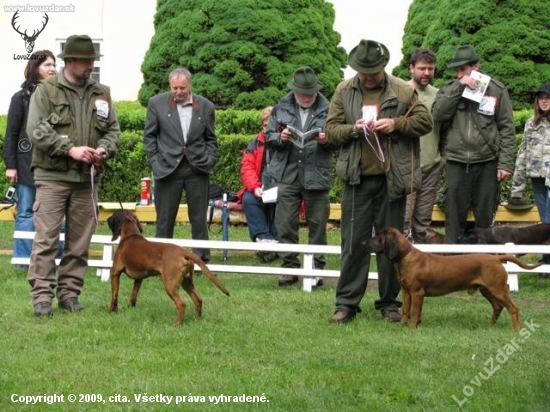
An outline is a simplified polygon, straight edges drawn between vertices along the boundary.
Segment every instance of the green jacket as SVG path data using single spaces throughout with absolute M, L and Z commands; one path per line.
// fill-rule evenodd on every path
M 432 118 L 427 108 L 420 101 L 414 88 L 401 79 L 385 74 L 385 84 L 379 102 L 378 118 L 393 118 L 396 122 L 396 129 L 389 135 L 378 133 L 382 149 L 386 157 L 390 158 L 390 167 L 386 173 L 388 188 L 388 197 L 390 201 L 395 200 L 411 192 L 411 170 L 413 174 L 413 189 L 419 189 L 421 182 L 419 147 L 419 137 L 431 131 L 433 123 Z M 340 147 L 339 155 L 337 160 L 336 173 L 343 182 L 350 185 L 359 185 L 361 177 L 360 161 L 361 157 L 361 140 L 364 136 L 354 137 L 352 133 L 355 122 L 362 117 L 362 95 L 358 76 L 344 81 L 339 84 L 332 98 L 325 129 L 330 143 Z M 411 151 L 414 155 L 414 164 L 411 165 Z
M 109 88 L 92 80 L 88 80 L 84 88 L 81 104 L 75 104 L 74 95 L 79 92 L 71 86 L 60 71 L 57 75 L 41 81 L 31 97 L 27 127 L 27 132 L 33 146 L 33 153 L 31 166 L 36 180 L 53 180 L 69 182 L 90 182 L 90 166 L 68 156 L 68 151 L 74 146 L 104 147 L 111 159 L 117 152 L 120 129 L 111 98 Z
M 514 167 L 515 143 L 515 132 L 512 107 L 510 99 L 506 89 L 502 83 L 491 79 L 484 96 L 488 103 L 480 112 L 480 103 L 461 97 L 466 86 L 455 79 L 449 82 L 439 90 L 432 111 L 434 121 L 440 123 L 445 131 L 441 136 L 443 143 L 443 156 L 448 160 L 463 163 L 479 163 L 498 159 L 498 168 L 512 172 Z

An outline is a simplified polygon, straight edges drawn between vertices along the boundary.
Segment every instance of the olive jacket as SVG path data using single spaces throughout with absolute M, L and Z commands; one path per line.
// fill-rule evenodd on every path
M 389 159 L 389 167 L 386 172 L 389 201 L 395 200 L 419 188 L 421 183 L 420 156 L 420 137 L 431 131 L 433 124 L 431 115 L 425 105 L 421 103 L 417 93 L 411 85 L 400 79 L 385 73 L 384 85 L 378 104 L 379 108 L 378 118 L 394 118 L 396 125 L 395 130 L 390 134 L 377 133 L 385 157 Z M 339 152 L 336 169 L 337 176 L 345 183 L 351 185 L 359 185 L 361 178 L 361 139 L 365 139 L 363 135 L 356 135 L 353 131 L 355 122 L 362 117 L 362 95 L 358 75 L 344 81 L 339 84 L 332 98 L 325 129 L 330 143 L 339 147 Z M 410 165 L 413 158 L 415 163 Z
M 435 122 L 440 123 L 446 131 L 440 135 L 443 142 L 443 156 L 448 160 L 463 163 L 480 163 L 494 160 L 498 160 L 497 168 L 512 172 L 514 169 L 515 145 L 515 130 L 511 100 L 503 84 L 491 78 L 481 104 L 461 96 L 466 86 L 455 79 L 449 82 L 439 90 L 433 105 L 432 114 Z

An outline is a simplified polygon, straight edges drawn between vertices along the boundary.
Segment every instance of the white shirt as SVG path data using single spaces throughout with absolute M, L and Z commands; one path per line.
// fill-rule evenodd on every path
M 176 104 L 178 112 L 183 135 L 185 144 L 187 141 L 187 136 L 189 129 L 192 117 L 192 94 L 189 95 L 189 100 L 181 103 L 179 102 Z

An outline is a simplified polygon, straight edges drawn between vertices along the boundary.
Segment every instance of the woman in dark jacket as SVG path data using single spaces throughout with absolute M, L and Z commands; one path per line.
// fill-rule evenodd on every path
M 27 117 L 30 97 L 39 81 L 55 74 L 56 60 L 52 52 L 48 50 L 35 51 L 30 57 L 24 72 L 25 80 L 21 86 L 21 90 L 15 93 L 11 100 L 8 113 L 6 134 L 4 144 L 4 158 L 6 170 L 5 176 L 12 185 L 16 187 L 17 201 L 17 213 L 15 223 L 15 230 L 34 231 L 33 214 L 33 206 L 36 191 L 34 185 L 34 180 L 30 167 L 32 156 L 32 146 L 26 132 Z M 32 249 L 32 241 L 19 239 L 14 241 L 13 257 L 29 257 Z

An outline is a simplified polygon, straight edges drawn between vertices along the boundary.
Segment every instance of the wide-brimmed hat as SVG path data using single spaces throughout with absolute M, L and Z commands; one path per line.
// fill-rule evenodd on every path
M 383 70 L 389 61 L 390 57 L 390 53 L 386 46 L 381 43 L 375 41 L 362 39 L 356 47 L 352 49 L 349 55 L 348 60 L 349 65 L 356 71 L 363 74 L 372 74 L 377 73 Z
M 67 40 L 64 48 L 62 53 L 60 53 L 57 57 L 62 59 L 71 58 L 90 59 L 94 59 L 98 58 L 102 56 L 102 54 L 97 53 L 93 45 L 93 43 L 90 37 L 86 35 L 71 35 Z
M 512 197 L 508 199 L 507 203 L 504 204 L 505 208 L 511 210 L 527 210 L 533 208 L 535 205 L 528 199 L 524 196 L 520 197 Z
M 292 91 L 303 94 L 309 95 L 317 93 L 323 86 L 318 82 L 317 78 L 313 69 L 307 66 L 299 68 L 294 72 L 293 79 L 286 84 Z
M 479 61 L 479 57 L 476 52 L 472 45 L 466 45 L 458 47 L 453 58 L 447 65 L 448 68 L 456 68 L 468 64 L 472 64 Z

